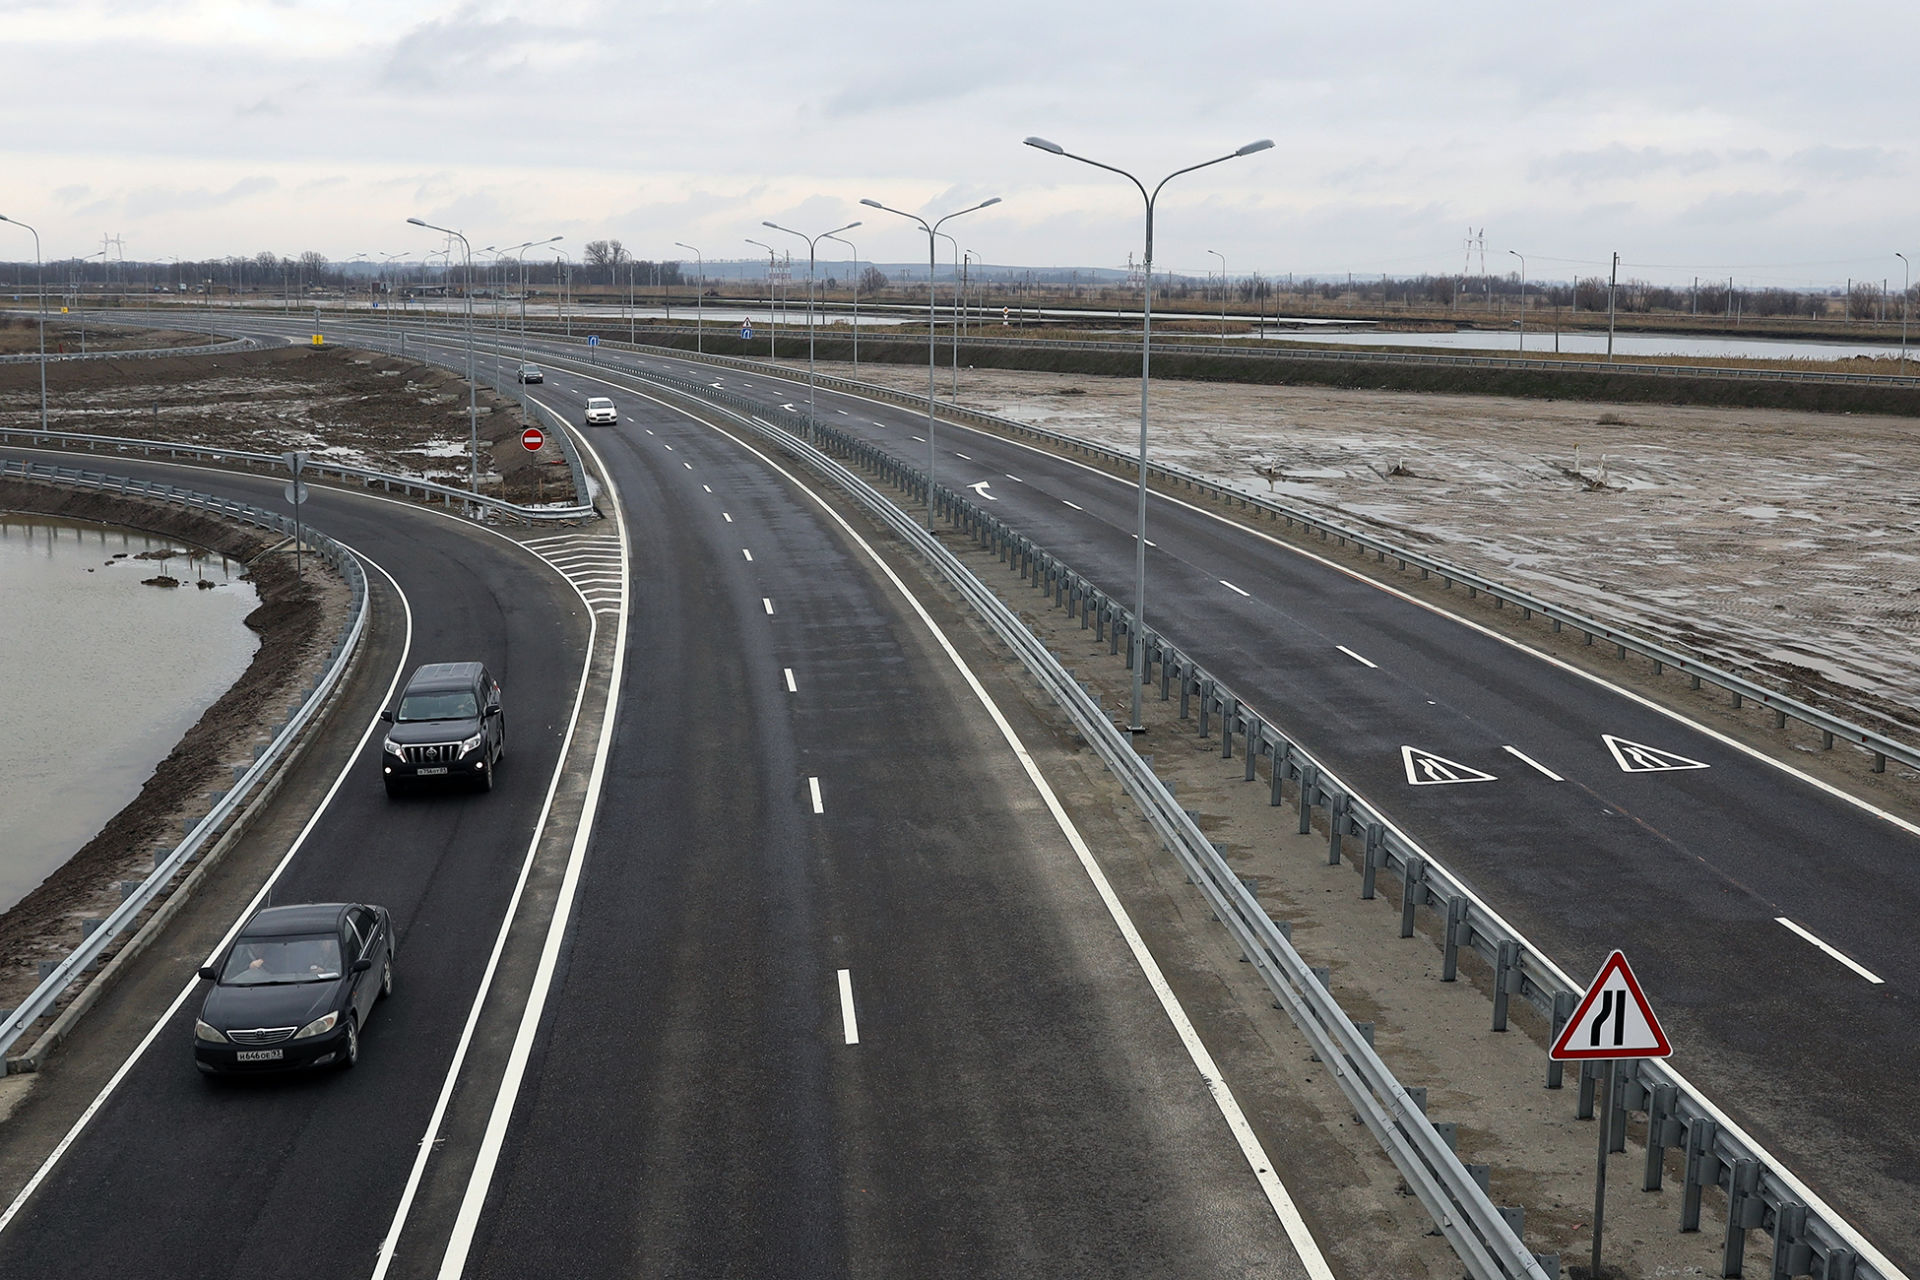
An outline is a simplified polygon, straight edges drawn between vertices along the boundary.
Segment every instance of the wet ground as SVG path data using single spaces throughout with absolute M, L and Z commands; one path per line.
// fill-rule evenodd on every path
M 1443 558 L 1577 609 L 1612 615 L 1724 665 L 1738 665 L 1815 692 L 1839 713 L 1911 737 L 1920 724 L 1920 545 L 1920 423 L 1893 417 L 1157 381 L 1152 386 L 1150 427 L 1153 457 L 1398 538 Z M 1139 447 L 1138 379 L 962 369 L 962 404 L 1128 450 Z M 861 379 L 923 393 L 925 370 L 863 363 Z M 942 368 L 938 386 L 946 399 L 952 375 Z

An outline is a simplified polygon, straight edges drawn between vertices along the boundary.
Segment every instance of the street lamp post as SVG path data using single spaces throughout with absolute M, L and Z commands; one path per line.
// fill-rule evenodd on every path
M 939 234 L 938 227 L 946 221 L 1000 203 L 1000 197 L 993 197 L 974 206 L 948 214 L 930 224 L 923 218 L 885 205 L 872 199 L 862 199 L 861 204 L 907 218 L 919 225 L 928 236 L 929 256 L 929 381 L 927 438 L 929 446 L 927 525 L 930 533 L 934 530 L 935 454 L 935 392 L 937 327 L 935 290 L 936 250 L 935 237 Z
M 675 246 L 689 249 L 696 254 L 698 277 L 696 319 L 696 354 L 703 354 L 703 316 L 704 294 L 704 259 L 699 250 L 692 246 L 683 242 L 674 242 Z
M 768 250 L 769 254 L 769 273 L 768 278 L 769 300 L 769 360 L 777 363 L 776 337 L 777 325 L 774 308 L 774 279 L 776 250 L 770 245 L 747 237 L 746 242 Z
M 1519 350 L 1524 353 L 1525 324 L 1526 312 L 1526 270 L 1525 257 L 1517 251 L 1509 249 L 1509 254 L 1519 259 L 1521 264 L 1520 291 Z
M 1129 634 L 1129 644 L 1134 656 L 1129 730 L 1135 733 L 1144 732 L 1141 707 L 1146 653 L 1144 621 L 1145 606 L 1148 412 L 1152 283 L 1153 216 L 1158 194 L 1171 179 L 1196 170 L 1272 148 L 1272 140 L 1262 139 L 1238 148 L 1235 152 L 1172 172 L 1149 192 L 1140 180 L 1124 170 L 1064 150 L 1060 145 L 1039 137 L 1025 138 L 1026 145 L 1120 175 L 1133 183 L 1142 195 L 1145 208 L 1145 238 L 1141 402 L 1136 548 L 1136 585 L 1134 618 Z
M 1905 254 L 1896 252 L 1895 256 L 1901 259 L 1905 268 L 1902 303 L 1901 358 L 1903 370 L 1907 355 L 1907 331 L 1911 292 L 1910 262 Z
M 1220 259 L 1221 264 L 1222 280 L 1221 333 L 1225 337 L 1227 331 L 1226 318 L 1228 288 L 1227 283 L 1227 266 L 1224 254 L 1208 249 L 1207 253 Z
M 40 374 L 41 424 L 43 432 L 49 431 L 48 404 L 46 370 L 45 331 L 47 319 L 43 264 L 41 254 L 40 239 L 36 229 L 30 225 L 0 214 L 0 221 L 9 222 L 29 231 L 35 242 L 37 288 L 39 303 L 39 356 Z
M 828 233 L 812 237 L 764 219 L 762 225 L 800 238 L 809 245 L 809 279 L 807 301 L 807 315 L 809 371 L 808 436 L 810 441 L 814 440 L 816 432 L 815 415 L 815 392 L 816 388 L 814 318 L 814 291 L 817 242 Z M 858 220 L 835 229 L 835 233 L 863 225 Z
M 563 283 L 561 308 L 565 335 L 570 341 L 571 335 L 571 277 L 573 264 L 570 253 L 564 250 L 553 250 L 565 261 L 566 267 Z
M 958 321 L 959 303 L 959 263 L 960 251 L 957 241 L 950 234 L 935 232 L 939 237 L 948 241 L 953 251 L 953 268 L 954 302 L 950 318 L 952 334 L 951 357 L 952 401 L 957 404 L 958 398 L 958 359 L 959 337 Z
M 465 320 L 467 355 L 467 377 L 469 384 L 470 451 L 470 490 L 478 494 L 477 394 L 472 307 L 472 252 L 470 243 L 463 233 L 429 223 L 416 217 L 406 219 L 409 224 L 438 231 L 459 239 L 463 246 L 467 272 Z
M 854 252 L 853 308 L 853 362 L 854 378 L 858 378 L 859 302 L 859 263 L 858 250 L 851 241 L 837 235 L 829 234 L 822 237 L 847 245 Z

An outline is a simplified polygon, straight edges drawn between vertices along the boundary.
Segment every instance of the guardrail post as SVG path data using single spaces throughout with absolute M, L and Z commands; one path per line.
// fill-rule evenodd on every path
M 1328 865 L 1335 866 L 1340 865 L 1343 830 L 1350 799 L 1345 793 L 1335 793 L 1328 807 L 1328 828 L 1329 832 Z
M 1443 949 L 1443 969 L 1440 981 L 1451 982 L 1456 980 L 1459 949 L 1462 939 L 1461 934 L 1470 927 L 1467 916 L 1468 901 L 1463 895 L 1453 895 L 1448 899 L 1446 932 Z
M 1727 1221 L 1723 1252 L 1722 1273 L 1723 1277 L 1738 1277 L 1742 1275 L 1746 1234 L 1750 1228 L 1764 1226 L 1766 1206 L 1764 1200 L 1757 1194 L 1762 1174 L 1762 1163 L 1753 1159 L 1738 1159 L 1733 1164 L 1727 1192 Z
M 1221 759 L 1232 759 L 1232 743 L 1239 706 L 1237 699 L 1224 698 L 1221 713 L 1222 746 Z
M 1674 1114 L 1679 1089 L 1672 1085 L 1658 1085 L 1652 1088 L 1648 1104 L 1647 1153 L 1642 1185 L 1644 1191 L 1659 1191 L 1663 1185 L 1665 1150 L 1679 1142 L 1684 1132 L 1684 1125 Z
M 1210 678 L 1201 680 L 1198 721 L 1198 736 L 1210 738 L 1209 720 L 1214 694 L 1214 681 Z
M 1613 1086 L 1608 1109 L 1608 1151 L 1614 1153 L 1625 1152 L 1627 1112 L 1634 1108 L 1629 1101 L 1629 1095 L 1637 1089 L 1638 1060 L 1629 1060 L 1618 1064 L 1612 1075 Z
M 1245 767 L 1243 781 L 1250 782 L 1256 780 L 1256 766 L 1258 758 L 1264 747 L 1264 724 L 1256 718 L 1250 720 L 1245 730 Z
M 1170 699 L 1170 684 L 1174 663 L 1169 661 L 1166 650 L 1157 638 L 1153 642 L 1153 648 L 1159 651 L 1160 683 L 1160 700 L 1164 702 Z
M 1577 1004 L 1577 997 L 1571 992 L 1554 993 L 1551 1023 L 1552 1037 L 1556 1040 L 1570 1018 Z M 1563 1086 L 1564 1062 L 1556 1060 L 1549 1060 L 1545 1088 L 1559 1090 Z
M 1298 786 L 1299 811 L 1298 834 L 1303 835 L 1309 834 L 1311 829 L 1311 810 L 1313 793 L 1317 785 L 1317 767 L 1307 764 L 1302 770 Z
M 1789 1201 L 1781 1204 L 1776 1212 L 1772 1230 L 1774 1243 L 1772 1275 L 1776 1280 L 1788 1280 L 1792 1277 L 1809 1274 L 1813 1259 L 1811 1245 L 1803 1239 L 1807 1214 L 1807 1207 L 1799 1202 Z
M 1403 883 L 1400 938 L 1413 938 L 1415 930 L 1415 913 L 1425 893 L 1426 860 L 1423 856 L 1416 855 L 1408 858 Z
M 1363 860 L 1362 900 L 1373 900 L 1376 895 L 1376 880 L 1381 851 L 1384 840 L 1384 826 L 1379 823 L 1368 823 L 1365 828 L 1365 842 Z
M 1507 1029 L 1509 1004 L 1510 984 L 1518 975 L 1519 945 L 1517 941 L 1509 939 L 1498 942 L 1493 996 L 1492 1031 L 1503 1032 Z
M 1190 696 L 1193 691 L 1194 682 L 1184 660 L 1181 664 L 1180 687 L 1180 702 L 1178 718 L 1182 720 L 1189 718 L 1190 710 Z
M 1270 773 L 1270 806 L 1277 807 L 1283 803 L 1283 783 L 1289 769 L 1292 755 L 1292 744 L 1276 737 L 1272 750 L 1272 767 Z

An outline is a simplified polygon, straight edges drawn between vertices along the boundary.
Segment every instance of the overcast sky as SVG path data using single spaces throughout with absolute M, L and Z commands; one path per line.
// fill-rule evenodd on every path
M 1142 250 L 1142 201 L 1125 180 L 1019 144 L 1034 133 L 1148 179 L 1270 136 L 1275 149 L 1176 179 L 1158 205 L 1156 266 L 1202 274 L 1224 253 L 1231 273 L 1459 273 L 1467 228 L 1484 228 L 1487 269 L 1511 271 L 1521 250 L 1535 279 L 1605 271 L 1611 251 L 1623 254 L 1623 276 L 1684 282 L 1693 275 L 1793 286 L 1901 276 L 1895 250 L 1920 255 L 1915 203 L 1914 7 L 1871 0 L 1503 4 L 976 0 L 970 4 L 545 0 L 537 4 L 373 0 L 0 0 L 0 212 L 38 225 L 48 260 L 88 253 L 117 232 L 130 259 L 319 251 L 336 260 L 438 248 L 409 215 L 465 229 L 476 247 L 564 234 L 563 247 L 615 236 L 641 257 L 752 256 L 765 218 L 817 233 L 862 218 L 852 238 L 866 259 L 915 260 L 926 240 L 904 219 L 858 206 L 861 197 L 936 215 L 997 195 L 1004 203 L 947 225 L 986 262 L 1032 266 L 1121 266 Z M 0 224 L 0 259 L 31 256 L 31 240 Z

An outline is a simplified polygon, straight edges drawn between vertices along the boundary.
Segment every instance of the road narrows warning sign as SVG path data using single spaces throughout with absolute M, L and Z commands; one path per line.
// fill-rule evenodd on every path
M 1603 733 L 1602 738 L 1621 769 L 1628 773 L 1702 769 L 1711 768 L 1708 764 L 1664 750 Z
M 1608 957 L 1551 1049 L 1550 1058 L 1560 1061 L 1670 1057 L 1672 1049 L 1623 953 L 1617 949 Z
M 1489 782 L 1497 780 L 1496 776 L 1418 748 L 1403 745 L 1402 752 L 1408 782 L 1413 785 L 1439 785 L 1457 783 Z

